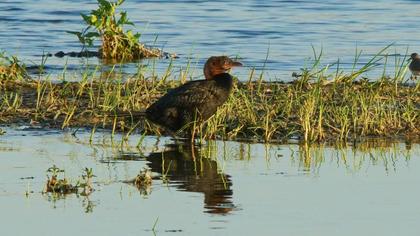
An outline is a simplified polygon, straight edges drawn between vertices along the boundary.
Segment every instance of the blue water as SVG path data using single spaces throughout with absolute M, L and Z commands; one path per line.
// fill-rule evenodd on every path
M 323 49 L 323 65 L 334 64 L 339 58 L 342 68 L 349 71 L 352 67 L 356 50 L 364 51 L 359 63 L 364 63 L 381 49 L 390 44 L 395 43 L 386 53 L 402 56 L 420 49 L 420 32 L 416 30 L 418 23 L 418 13 L 420 2 L 403 0 L 394 1 L 386 0 L 372 2 L 359 0 L 347 1 L 236 1 L 131 1 L 124 2 L 124 8 L 136 26 L 134 30 L 142 33 L 142 41 L 149 45 L 153 45 L 181 56 L 174 62 L 173 77 L 191 61 L 196 70 L 192 71 L 191 78 L 202 77 L 201 65 L 208 56 L 222 54 L 241 57 L 246 66 L 233 72 L 241 78 L 247 79 L 250 69 L 256 68 L 259 73 L 264 72 L 266 80 L 291 80 L 291 74 L 310 64 L 313 58 L 312 45 L 319 52 Z M 40 64 L 42 53 L 54 53 L 60 51 L 79 51 L 81 47 L 75 36 L 66 33 L 66 31 L 79 31 L 84 27 L 79 13 L 87 13 L 96 7 L 96 1 L 53 1 L 49 0 L 31 1 L 7 1 L 0 1 L 0 49 L 5 50 L 10 54 L 18 55 L 27 65 Z M 68 70 L 79 70 L 86 60 L 70 58 L 48 58 L 47 63 L 49 73 L 62 73 L 64 66 Z M 171 61 L 161 60 L 155 63 L 156 71 L 163 73 Z M 133 63 L 124 66 L 128 73 L 134 72 L 137 64 Z M 383 65 L 370 74 L 375 77 L 383 72 Z M 388 62 L 388 74 L 393 75 L 391 58 Z M 98 60 L 90 59 L 87 63 L 98 64 Z

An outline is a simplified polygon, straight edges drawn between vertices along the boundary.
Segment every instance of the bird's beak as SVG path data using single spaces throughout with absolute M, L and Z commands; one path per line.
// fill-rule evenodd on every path
M 228 59 L 228 60 L 224 62 L 224 64 L 220 67 L 222 67 L 224 71 L 225 70 L 227 71 L 233 68 L 234 67 L 240 67 L 244 65 L 241 62 L 233 60 L 229 58 Z
M 234 60 L 229 58 L 229 60 L 226 66 L 227 67 L 226 69 L 228 70 L 234 67 L 240 67 L 244 65 L 240 62 L 238 61 L 236 61 Z
M 243 66 L 243 64 L 237 61 L 232 61 L 231 66 L 232 67 L 239 67 Z

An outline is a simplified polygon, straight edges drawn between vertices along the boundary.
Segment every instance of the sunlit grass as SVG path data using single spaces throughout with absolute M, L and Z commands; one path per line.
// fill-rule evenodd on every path
M 388 62 L 388 57 L 383 55 L 389 47 L 386 47 L 365 64 L 357 68 L 360 54 L 356 54 L 353 69 L 349 72 L 342 71 L 339 64 L 322 66 L 322 52 L 318 54 L 314 52 L 314 63 L 300 72 L 295 80 L 289 83 L 275 82 L 267 82 L 268 78 L 256 74 L 254 70 L 250 71 L 249 78 L 242 78 L 242 82 L 236 82 L 232 94 L 229 99 L 210 120 L 201 125 L 196 125 L 195 136 L 202 139 L 249 140 L 261 142 L 283 142 L 293 139 L 309 142 L 332 141 L 346 142 L 367 137 L 383 137 L 414 138 L 420 136 L 420 83 L 409 83 L 404 79 L 407 71 L 406 60 L 394 59 L 395 77 L 387 77 L 385 72 L 379 78 L 365 79 L 366 73 L 378 66 L 379 62 Z M 171 64 L 162 76 L 146 76 L 144 70 L 140 69 L 135 75 L 115 76 L 119 72 L 112 70 L 105 75 L 97 70 L 84 72 L 78 82 L 58 82 L 50 79 L 26 80 L 19 79 L 0 80 L 2 93 L 0 97 L 0 119 L 1 123 L 35 121 L 60 128 L 73 127 L 90 127 L 95 129 L 101 127 L 111 130 L 112 134 L 116 132 L 125 132 L 127 137 L 131 134 L 140 132 L 145 135 L 162 135 L 163 131 L 146 120 L 144 116 L 144 110 L 168 90 L 185 82 L 188 69 L 180 72 L 180 80 L 172 80 Z M 384 71 L 389 63 L 385 63 Z

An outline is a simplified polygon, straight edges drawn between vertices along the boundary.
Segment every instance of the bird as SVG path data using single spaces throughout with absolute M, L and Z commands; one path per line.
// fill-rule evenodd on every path
M 418 75 L 419 77 L 420 75 L 420 55 L 416 53 L 412 53 L 410 57 L 411 57 L 411 63 L 409 64 L 409 68 L 412 74 L 412 79 L 416 79 Z
M 203 70 L 205 79 L 190 81 L 178 87 L 171 89 L 164 95 L 146 109 L 146 118 L 150 121 L 166 129 L 171 132 L 177 132 L 191 126 L 195 122 L 200 122 L 208 120 L 214 114 L 220 106 L 226 102 L 231 92 L 233 84 L 233 77 L 227 72 L 232 68 L 242 66 L 240 62 L 232 59 L 226 56 L 212 56 L 205 62 Z

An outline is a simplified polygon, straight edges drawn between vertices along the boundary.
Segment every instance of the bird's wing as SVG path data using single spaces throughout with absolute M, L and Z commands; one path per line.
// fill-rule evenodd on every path
M 410 69 L 416 71 L 416 72 L 420 70 L 420 60 L 413 60 L 411 64 L 410 65 Z
M 206 103 L 206 101 L 213 101 L 217 96 L 217 88 L 214 81 L 208 80 L 200 81 L 192 81 L 171 90 L 164 96 L 167 96 L 171 99 L 164 99 L 168 102 L 167 106 L 182 107 L 198 107 L 202 104 Z

